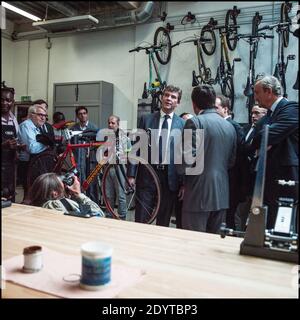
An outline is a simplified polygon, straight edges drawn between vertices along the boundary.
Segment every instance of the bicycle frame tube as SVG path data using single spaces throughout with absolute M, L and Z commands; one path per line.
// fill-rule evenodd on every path
M 201 66 L 201 62 L 203 61 L 201 53 L 200 42 L 198 39 L 197 44 L 197 57 L 198 65 L 199 75 L 202 81 Z
M 87 190 L 89 186 L 95 178 L 102 168 L 106 163 L 106 160 L 101 160 L 92 171 L 86 179 L 82 184 L 82 187 L 85 192 Z
M 226 36 L 223 32 L 221 35 L 221 45 L 223 49 L 222 51 L 224 52 L 225 60 L 227 67 L 227 71 L 231 71 L 231 67 L 229 58 L 228 49 L 226 41 Z
M 148 55 L 149 71 L 149 79 L 148 86 L 148 90 L 150 90 L 152 81 L 152 66 L 151 59 L 153 59 L 152 54 L 153 53 L 149 53 Z
M 161 83 L 159 84 L 162 84 L 162 80 L 158 70 L 158 68 L 154 58 L 154 54 L 152 53 L 151 52 L 151 57 L 152 63 L 154 67 L 158 81 Z
M 77 166 L 73 152 L 74 149 L 84 148 L 93 147 L 98 147 L 102 145 L 104 143 L 102 142 L 91 142 L 93 143 L 79 144 L 72 144 L 68 143 L 66 147 L 66 149 L 63 153 L 58 159 L 58 161 L 54 168 L 54 172 L 57 172 L 59 167 L 60 169 L 62 165 L 62 163 L 67 157 L 69 153 L 72 167 L 76 167 Z
M 255 45 L 255 41 L 252 43 L 250 43 L 250 53 L 249 70 L 249 76 L 251 89 L 253 92 L 254 80 L 255 76 L 254 65 L 255 61 L 254 56 Z

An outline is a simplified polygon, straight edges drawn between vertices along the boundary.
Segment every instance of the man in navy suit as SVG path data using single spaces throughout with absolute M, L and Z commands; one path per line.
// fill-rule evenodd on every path
M 277 182 L 279 179 L 299 181 L 299 151 L 298 147 L 299 113 L 299 107 L 297 102 L 292 102 L 282 97 L 282 89 L 279 80 L 272 76 L 266 76 L 255 83 L 254 91 L 255 99 L 260 106 L 268 109 L 267 115 L 258 121 L 256 129 L 257 133 L 252 142 L 252 149 L 259 149 L 261 139 L 264 129 L 264 124 L 269 124 L 268 148 L 265 187 L 264 202 L 268 207 L 267 229 L 273 228 L 276 220 L 278 206 L 276 201 L 281 197 L 291 198 L 298 202 L 298 194 L 296 188 L 286 186 L 280 187 Z
M 159 178 L 161 186 L 161 204 L 157 215 L 156 224 L 162 226 L 169 226 L 171 216 L 178 194 L 180 197 L 180 183 L 174 162 L 174 149 L 176 141 L 181 140 L 181 135 L 184 125 L 184 120 L 174 113 L 175 109 L 180 102 L 182 93 L 181 89 L 172 85 L 168 85 L 164 90 L 162 97 L 162 106 L 160 111 L 142 116 L 139 122 L 138 128 L 147 131 L 157 129 L 157 134 L 151 134 L 151 145 L 149 148 L 149 161 L 156 172 Z M 136 183 L 136 188 L 137 196 L 147 202 L 151 197 L 151 186 L 148 182 L 146 177 L 140 168 L 136 181 L 134 180 L 131 167 L 128 173 L 130 184 Z M 161 141 L 166 144 L 162 151 L 165 151 L 162 158 L 159 157 L 158 161 L 151 161 L 150 154 L 158 150 L 159 140 L 162 137 Z M 135 211 L 136 213 L 135 218 L 135 222 L 144 222 L 146 213 L 143 207 L 137 201 Z M 178 140 L 177 139 L 178 134 L 180 136 Z

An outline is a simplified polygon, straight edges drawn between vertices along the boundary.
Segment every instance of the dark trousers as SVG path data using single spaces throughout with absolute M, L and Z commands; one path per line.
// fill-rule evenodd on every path
M 16 167 L 13 158 L 10 163 L 2 161 L 1 166 L 1 197 L 3 197 L 9 199 L 13 202 L 15 202 L 15 191 L 16 187 L 15 174 Z
M 175 210 L 176 224 L 176 228 L 182 229 L 182 209 L 183 201 L 181 200 L 176 199 L 175 204 Z
M 154 201 L 156 201 L 155 189 L 151 177 L 147 177 L 147 171 L 143 170 L 142 164 L 140 167 L 136 185 L 136 199 L 135 216 L 135 221 L 145 223 L 148 213 L 146 208 L 152 208 Z M 167 167 L 165 167 L 165 170 L 156 170 L 154 166 L 153 166 L 158 176 L 160 182 L 161 190 L 161 201 L 156 220 L 156 224 L 162 226 L 169 226 L 171 215 L 175 205 L 175 201 L 177 200 L 177 192 L 174 192 L 169 189 L 168 180 L 168 174 Z
M 167 167 L 166 165 L 165 170 L 156 170 L 156 172 L 159 178 L 161 186 L 161 202 L 156 221 L 156 225 L 169 227 L 169 225 L 172 213 L 175 207 L 175 203 L 177 199 L 177 192 L 172 191 L 169 189 L 168 178 L 168 172 Z
M 182 225 L 183 229 L 211 233 L 219 233 L 221 225 L 225 220 L 226 214 L 226 210 L 219 210 L 217 211 L 201 211 L 197 212 L 185 211 L 182 212 Z

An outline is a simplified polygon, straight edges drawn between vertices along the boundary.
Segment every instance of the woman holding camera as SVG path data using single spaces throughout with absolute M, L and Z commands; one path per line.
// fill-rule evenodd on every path
M 40 206 L 44 208 L 55 209 L 66 213 L 75 212 L 81 212 L 83 210 L 91 215 L 95 215 L 104 217 L 105 215 L 98 205 L 81 192 L 79 179 L 74 175 L 73 181 L 67 184 L 62 182 L 65 180 L 53 173 L 45 173 L 36 178 L 30 190 L 29 194 L 30 204 L 34 206 Z

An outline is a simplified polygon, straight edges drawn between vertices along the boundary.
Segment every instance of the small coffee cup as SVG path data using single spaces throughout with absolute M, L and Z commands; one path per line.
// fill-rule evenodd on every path
M 31 246 L 23 249 L 24 261 L 23 272 L 28 273 L 33 273 L 37 272 L 41 270 L 43 266 L 42 251 L 42 247 L 38 246 Z
M 105 243 L 99 242 L 87 242 L 81 246 L 82 262 L 82 270 L 80 280 L 80 287 L 87 290 L 100 290 L 104 286 L 109 284 L 111 280 L 111 258 L 113 250 L 111 246 Z

